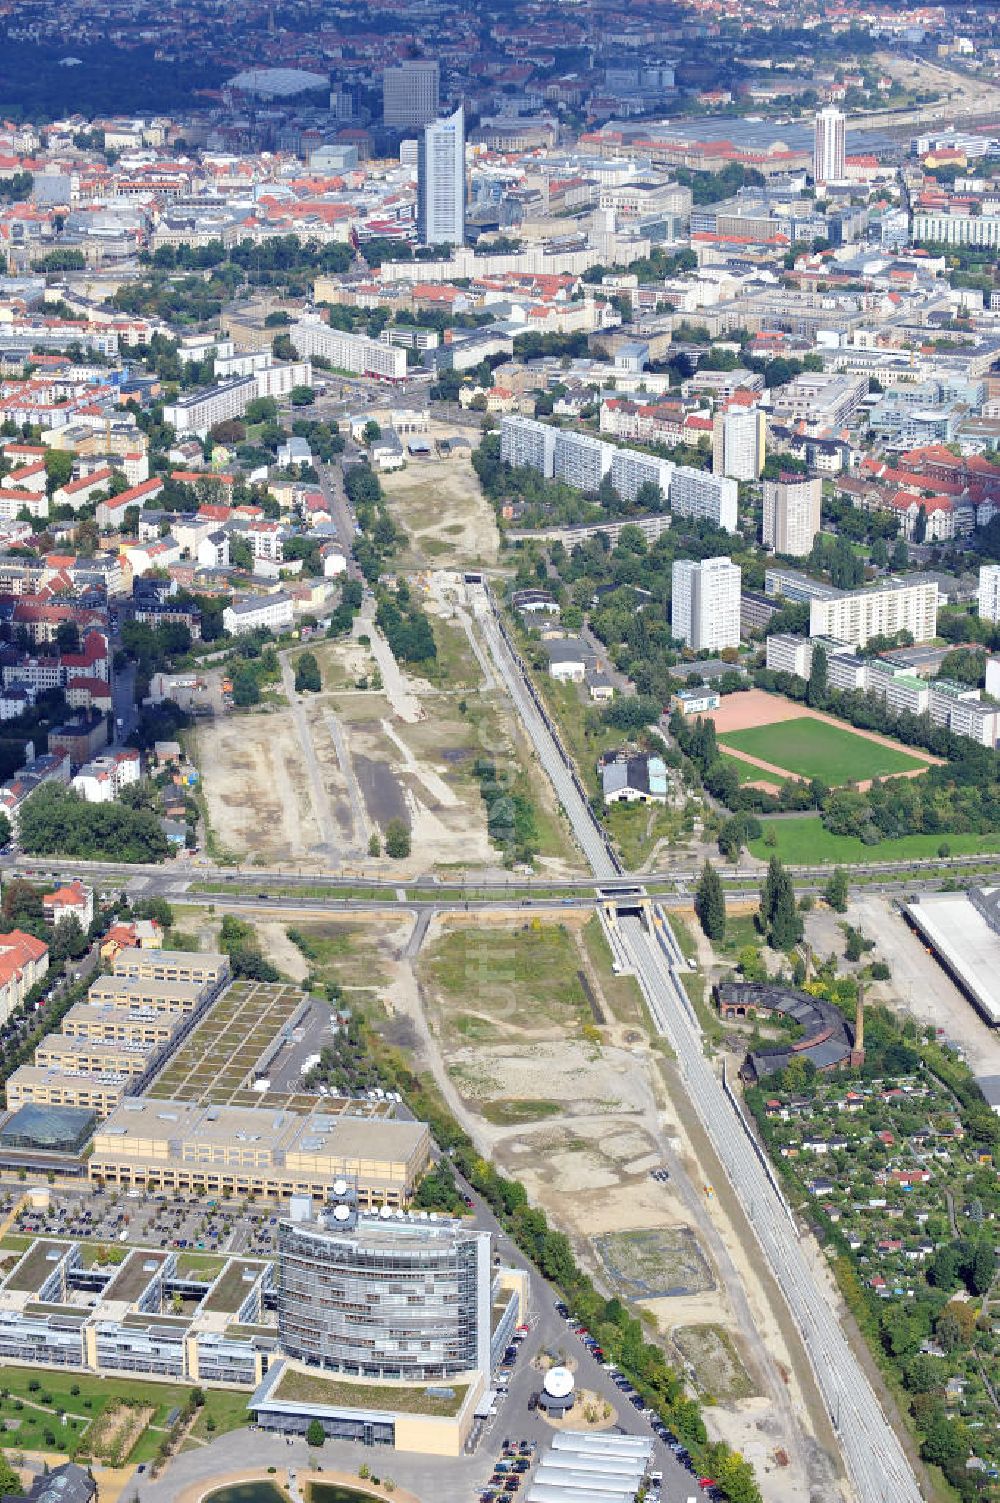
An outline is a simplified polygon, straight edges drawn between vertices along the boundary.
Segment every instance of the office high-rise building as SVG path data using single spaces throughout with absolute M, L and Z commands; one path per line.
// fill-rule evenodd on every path
M 439 110 L 440 69 L 437 61 L 411 60 L 386 69 L 383 75 L 383 116 L 386 127 L 411 128 L 425 126 L 437 118 Z
M 671 633 L 692 650 L 720 651 L 728 647 L 738 647 L 740 639 L 740 614 L 741 570 L 726 555 L 698 561 L 677 559 L 672 568 Z
M 434 1223 L 359 1215 L 343 1200 L 309 1222 L 281 1221 L 278 1236 L 278 1327 L 282 1351 L 305 1364 L 365 1378 L 393 1378 L 425 1383 L 476 1369 L 489 1371 L 491 1346 L 492 1275 L 491 1234 L 452 1219 Z
M 845 177 L 845 115 L 833 106 L 827 106 L 815 115 L 814 160 L 814 179 L 817 185 L 843 181 Z
M 778 554 L 799 557 L 809 554 L 821 524 L 822 483 L 819 477 L 807 478 L 787 475 L 776 481 L 765 480 L 763 490 L 763 518 L 762 543 Z
M 765 458 L 766 422 L 764 412 L 756 407 L 733 407 L 716 413 L 713 426 L 713 473 L 742 481 L 753 481 L 760 478 Z
M 436 120 L 425 126 L 419 145 L 418 162 L 418 235 L 423 245 L 462 244 L 465 236 L 465 150 L 464 109 L 460 106 L 451 116 Z

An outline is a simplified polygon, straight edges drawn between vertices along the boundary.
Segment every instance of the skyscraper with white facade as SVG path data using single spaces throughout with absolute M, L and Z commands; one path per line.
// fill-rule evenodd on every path
M 763 514 L 762 543 L 777 554 L 801 558 L 809 553 L 821 524 L 822 483 L 819 477 L 808 478 L 791 475 L 786 475 L 777 481 L 765 480 L 763 490 Z
M 465 236 L 465 146 L 464 109 L 460 106 L 452 115 L 427 124 L 420 139 L 418 155 L 418 238 L 423 245 L 462 244 Z
M 726 555 L 698 561 L 677 559 L 672 567 L 671 634 L 694 651 L 720 651 L 726 647 L 738 647 L 740 639 L 740 614 L 741 570 Z
M 978 593 L 978 613 L 981 618 L 994 622 L 1000 621 L 1000 565 L 986 564 L 980 567 Z
M 387 68 L 383 75 L 383 116 L 386 127 L 404 128 L 423 127 L 437 118 L 439 110 L 440 69 L 437 61 L 421 60 L 407 60 L 396 66 Z
M 766 422 L 764 412 L 756 407 L 735 406 L 715 414 L 713 426 L 713 473 L 742 481 L 758 480 L 764 467 L 766 438 Z
M 814 179 L 817 185 L 833 182 L 842 182 L 845 177 L 845 115 L 833 106 L 827 106 L 815 115 L 814 154 Z

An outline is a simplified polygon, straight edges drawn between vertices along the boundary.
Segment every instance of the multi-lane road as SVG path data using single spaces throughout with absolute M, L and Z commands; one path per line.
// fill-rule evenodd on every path
M 771 1271 L 798 1328 L 841 1445 L 844 1462 L 859 1503 L 920 1503 L 922 1495 L 912 1468 L 804 1252 L 797 1227 L 704 1053 L 701 1033 L 678 972 L 684 962 L 662 910 L 654 908 L 650 922 L 634 915 L 620 919 L 620 944 L 645 994 L 655 1029 L 668 1040 L 675 1053 L 692 1102 L 748 1217 Z M 555 735 L 497 621 L 492 614 L 484 620 L 486 640 L 530 736 L 542 766 L 551 779 L 579 843 L 598 880 L 618 876 L 617 866 L 581 788 L 564 758 Z

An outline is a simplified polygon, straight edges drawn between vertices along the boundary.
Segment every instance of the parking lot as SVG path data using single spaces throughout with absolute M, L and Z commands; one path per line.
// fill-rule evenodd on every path
M 52 1189 L 50 1208 L 44 1211 L 30 1207 L 22 1208 L 9 1229 L 9 1234 L 66 1237 L 126 1248 L 135 1245 L 164 1249 L 194 1250 L 224 1256 L 239 1253 L 271 1257 L 276 1252 L 277 1210 L 273 1207 L 256 1207 L 241 1201 L 224 1202 L 203 1197 L 137 1196 L 122 1192 L 103 1192 L 86 1185 L 77 1190 Z M 0 1211 L 9 1212 L 25 1188 L 7 1183 L 3 1187 Z
M 661 1497 L 671 1503 L 703 1503 L 723 1495 L 701 1484 L 687 1451 L 646 1405 L 626 1378 L 607 1363 L 595 1338 L 570 1318 L 565 1306 L 557 1303 L 548 1285 L 536 1276 L 532 1281 L 537 1310 L 529 1332 L 518 1345 L 516 1359 L 505 1371 L 510 1375 L 509 1383 L 484 1431 L 480 1444 L 482 1455 L 496 1457 L 490 1478 L 474 1496 L 478 1503 L 502 1503 L 503 1498 L 519 1493 L 521 1482 L 529 1482 L 534 1467 L 548 1449 L 555 1431 L 534 1402 L 544 1375 L 534 1359 L 545 1353 L 571 1366 L 578 1387 L 610 1403 L 615 1416 L 608 1430 L 650 1438 L 653 1448 L 647 1503 L 657 1503 Z M 575 1427 L 572 1409 L 565 1428 Z

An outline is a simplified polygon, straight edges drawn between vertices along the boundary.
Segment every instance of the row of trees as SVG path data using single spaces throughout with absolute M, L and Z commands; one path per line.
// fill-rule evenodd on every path
M 377 624 L 383 632 L 394 655 L 399 661 L 410 663 L 429 663 L 437 657 L 437 648 L 430 619 L 414 599 L 405 580 L 399 579 L 393 592 L 387 589 L 380 590 L 376 616 Z
M 474 770 L 487 811 L 487 827 L 490 840 L 504 851 L 507 865 L 516 862 L 527 863 L 532 860 L 538 845 L 538 832 L 534 806 L 527 794 L 518 787 L 517 782 L 501 775 L 494 762 L 486 758 L 478 758 Z
M 354 552 L 359 568 L 370 585 L 376 583 L 388 561 L 399 547 L 401 536 L 388 511 L 383 490 L 377 475 L 365 464 L 357 464 L 347 470 L 344 477 L 345 493 L 353 506 L 363 535 L 355 540 Z
M 315 654 L 310 651 L 305 651 L 296 659 L 294 680 L 296 692 L 320 692 L 322 688 L 322 681 L 319 665 Z

